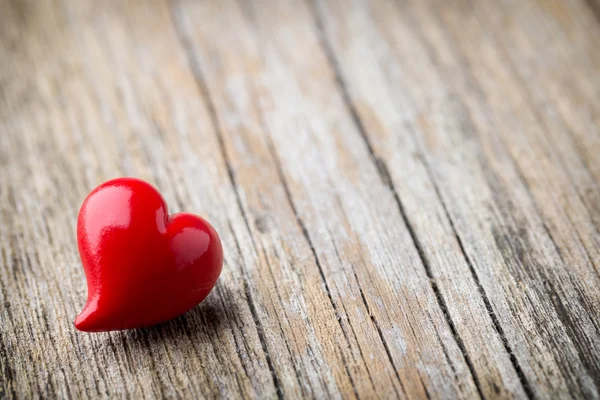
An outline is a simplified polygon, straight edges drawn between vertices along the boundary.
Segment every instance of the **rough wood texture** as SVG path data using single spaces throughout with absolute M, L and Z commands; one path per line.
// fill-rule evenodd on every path
M 160 1 L 0 0 L 0 397 L 220 398 L 600 398 L 600 8 L 596 0 L 404 0 L 250 0 Z M 72 328 L 72 320 L 85 302 L 86 290 L 75 242 L 76 211 L 87 193 L 102 181 L 121 175 L 139 176 L 159 186 L 173 212 L 184 210 L 204 215 L 219 230 L 225 249 L 225 268 L 216 289 L 203 304 L 178 319 L 153 328 L 102 334 L 82 334 Z

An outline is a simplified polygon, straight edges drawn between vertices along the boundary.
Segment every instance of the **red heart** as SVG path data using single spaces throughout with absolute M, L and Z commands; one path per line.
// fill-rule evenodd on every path
M 168 215 L 166 203 L 157 190 L 146 182 L 131 178 L 119 178 L 105 183 L 93 190 L 84 201 L 79 213 L 77 228 L 78 246 L 88 285 L 88 298 L 84 309 L 75 320 L 75 326 L 78 330 L 92 332 L 138 328 L 163 322 L 186 312 L 202 301 L 214 286 L 221 271 L 223 259 L 221 242 L 216 232 L 210 224 L 200 217 L 185 213 Z

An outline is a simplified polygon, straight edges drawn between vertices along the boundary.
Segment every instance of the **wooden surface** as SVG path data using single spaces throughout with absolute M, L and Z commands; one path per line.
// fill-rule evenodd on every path
M 306 0 L 101 1 L 0 0 L 0 397 L 15 398 L 181 398 L 600 398 L 600 3 L 596 0 Z M 98 334 L 78 333 L 71 324 L 87 298 L 85 282 L 76 247 L 75 222 L 80 204 L 88 192 L 104 180 L 123 175 L 141 177 L 160 187 L 172 210 L 200 213 L 215 225 L 224 243 L 225 265 L 217 287 L 205 302 L 180 318 L 150 329 Z

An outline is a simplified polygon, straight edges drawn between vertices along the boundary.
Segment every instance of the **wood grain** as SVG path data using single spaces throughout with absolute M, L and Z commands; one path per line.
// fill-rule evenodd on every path
M 332 0 L 116 1 L 0 0 L 0 398 L 600 398 L 600 47 L 600 20 L 595 0 L 452 1 Z M 223 273 L 213 293 L 198 307 L 173 321 L 147 329 L 97 334 L 77 333 L 71 322 L 85 302 L 86 291 L 75 240 L 75 225 L 79 204 L 90 190 L 107 179 L 124 175 L 145 178 L 162 190 L 172 212 L 184 210 L 204 215 L 218 230 L 226 252 Z

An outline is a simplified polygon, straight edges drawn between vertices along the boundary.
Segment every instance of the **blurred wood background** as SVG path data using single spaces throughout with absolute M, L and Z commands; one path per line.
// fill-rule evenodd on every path
M 433 398 L 600 398 L 600 3 L 596 0 L 198 0 L 162 1 L 0 0 L 0 397 L 13 398 Z M 86 286 L 76 247 L 75 224 L 79 206 L 89 191 L 105 180 L 124 175 L 146 179 L 161 189 L 172 210 L 200 213 L 215 225 L 225 245 L 225 267 L 217 287 L 205 302 L 177 320 L 149 329 L 99 334 L 77 333 L 71 323 L 86 301 Z

